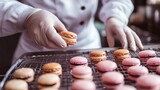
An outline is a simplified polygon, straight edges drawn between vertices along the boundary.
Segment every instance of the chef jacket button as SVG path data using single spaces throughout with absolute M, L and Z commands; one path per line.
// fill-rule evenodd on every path
M 81 10 L 85 10 L 85 6 L 81 6 Z
M 82 21 L 81 20 L 80 25 L 83 25 L 84 23 L 84 21 Z

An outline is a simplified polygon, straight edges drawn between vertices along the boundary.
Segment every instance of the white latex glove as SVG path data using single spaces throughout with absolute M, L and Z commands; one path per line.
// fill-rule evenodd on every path
M 109 18 L 106 22 L 106 34 L 109 47 L 114 47 L 114 36 L 116 35 L 120 41 L 120 42 L 122 46 L 122 48 L 129 48 L 134 51 L 136 51 L 137 47 L 140 49 L 143 49 L 143 46 L 140 39 L 139 38 L 136 33 L 127 26 L 125 25 L 115 18 Z
M 32 41 L 36 43 L 38 45 L 45 46 L 43 47 L 58 49 L 67 47 L 67 46 L 66 42 L 61 38 L 61 36 L 57 33 L 63 31 L 63 30 L 67 30 L 60 20 L 54 15 L 51 12 L 43 10 L 35 10 L 37 11 L 33 11 L 27 18 L 25 22 L 25 25 L 24 25 L 26 29 L 28 34 Z

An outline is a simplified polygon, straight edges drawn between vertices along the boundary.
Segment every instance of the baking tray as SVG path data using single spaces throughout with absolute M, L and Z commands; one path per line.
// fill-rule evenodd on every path
M 12 74 L 14 70 L 19 69 L 17 68 L 28 67 L 33 68 L 35 72 L 35 76 L 34 81 L 29 84 L 29 90 L 37 90 L 37 86 L 36 81 L 38 77 L 42 74 L 42 66 L 46 63 L 53 62 L 57 62 L 61 64 L 62 65 L 63 73 L 60 77 L 61 79 L 61 86 L 59 90 L 70 90 L 70 87 L 73 81 L 73 79 L 70 73 L 71 69 L 69 66 L 69 59 L 75 56 L 83 56 L 87 58 L 89 62 L 89 66 L 92 68 L 93 72 L 93 80 L 96 85 L 97 90 L 107 90 L 103 85 L 100 79 L 101 76 L 100 75 L 96 69 L 95 66 L 95 64 L 90 61 L 89 52 L 96 49 L 91 49 L 93 50 L 78 50 L 60 51 L 54 51 L 38 52 L 34 52 L 26 53 L 19 58 L 17 62 L 13 65 L 12 66 L 8 71 L 0 84 L 0 90 L 3 90 L 3 86 L 4 86 L 6 81 L 12 79 L 14 79 L 13 78 Z M 135 86 L 135 82 L 131 81 L 127 78 L 128 74 L 127 75 L 126 69 L 124 69 L 121 63 L 122 62 L 116 62 L 118 67 L 116 70 L 116 71 L 120 72 L 124 75 L 125 79 L 125 84 L 126 84 L 130 85 Z M 119 48 L 102 48 L 97 50 L 105 50 L 108 56 L 108 60 L 110 60 L 115 61 L 113 55 L 113 51 Z M 156 51 L 158 58 L 160 55 L 160 46 L 158 45 L 159 46 L 155 45 L 157 46 L 146 46 L 145 49 L 151 49 Z M 130 51 L 131 56 L 137 58 L 138 58 L 138 54 L 139 50 L 135 51 L 137 52 Z M 149 69 L 150 74 L 151 73 L 155 73 L 155 71 Z M 141 65 L 146 66 L 146 64 L 145 62 L 141 62 Z

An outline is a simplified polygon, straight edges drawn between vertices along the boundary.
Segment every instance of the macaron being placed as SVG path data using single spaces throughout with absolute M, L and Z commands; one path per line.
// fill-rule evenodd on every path
M 96 67 L 99 72 L 103 74 L 103 73 L 113 71 L 117 68 L 117 64 L 114 62 L 109 60 L 106 60 L 102 61 L 96 64 Z
M 70 61 L 70 67 L 72 68 L 76 66 L 82 66 L 80 65 L 84 66 L 88 66 L 88 61 L 86 57 L 80 56 L 75 56 L 71 58 Z
M 73 32 L 67 31 L 63 31 L 61 32 L 60 33 L 61 37 L 63 38 L 68 45 L 72 45 L 76 44 L 77 40 L 77 34 Z
M 131 81 L 136 81 L 138 77 L 139 78 L 141 76 L 148 74 L 149 72 L 147 68 L 143 66 L 132 66 L 128 68 L 127 71 L 128 75 L 128 79 L 133 80 Z
M 71 86 L 71 90 L 96 90 L 96 86 L 94 82 L 93 81 L 85 80 L 77 80 L 73 82 Z
M 20 69 L 16 69 L 13 73 L 13 77 L 17 79 L 21 79 L 26 81 L 27 82 L 32 82 L 34 79 L 35 72 L 34 71 L 32 68 L 18 68 Z
M 26 81 L 18 79 L 13 79 L 8 81 L 7 81 L 4 87 L 4 90 L 29 90 L 28 87 L 28 85 Z
M 155 74 L 147 74 L 143 76 L 142 76 L 137 79 L 136 85 L 138 89 L 139 90 L 160 90 L 160 76 Z
M 155 51 L 153 50 L 142 50 L 144 51 L 140 51 L 138 54 L 139 58 L 141 61 L 145 61 L 145 62 L 150 58 L 156 57 L 157 56 Z
M 123 60 L 122 63 L 123 67 L 126 69 L 132 66 L 137 66 L 138 65 L 139 67 L 140 63 L 140 60 L 137 58 L 127 58 Z
M 119 87 L 116 89 L 114 90 L 138 90 L 136 88 L 130 85 L 122 85 L 124 86 Z
M 93 78 L 92 73 L 92 69 L 88 66 L 77 66 L 73 68 L 71 72 L 72 75 L 75 80 L 80 80 L 78 79 L 87 80 L 92 80 Z
M 62 73 L 62 68 L 60 64 L 55 62 L 49 62 L 51 63 L 47 63 L 43 65 L 42 69 L 44 73 L 55 73 L 53 74 L 61 75 Z
M 46 89 L 44 88 L 49 89 L 53 89 L 54 90 L 59 88 L 60 86 L 60 79 L 58 75 L 57 74 L 49 73 L 45 73 L 47 74 L 43 74 L 39 76 L 37 82 L 39 90 L 40 89 Z
M 160 58 L 159 57 L 155 57 L 153 58 L 149 58 L 147 61 L 147 67 L 150 69 L 156 69 L 159 65 L 160 67 Z
M 107 59 L 107 55 L 105 51 L 101 50 L 94 50 L 90 52 L 90 60 L 94 63 L 98 63 L 99 62 Z
M 122 61 L 127 58 L 131 58 L 131 56 L 128 49 L 118 49 L 114 51 L 113 54 L 116 61 Z
M 115 89 L 123 85 L 124 85 L 124 78 L 123 74 L 122 74 L 118 72 L 112 71 L 114 72 L 107 72 L 103 74 L 102 75 L 101 79 L 104 85 L 107 89 Z

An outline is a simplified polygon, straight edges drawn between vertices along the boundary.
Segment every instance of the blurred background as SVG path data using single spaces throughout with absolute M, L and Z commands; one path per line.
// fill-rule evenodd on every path
M 143 44 L 146 45 L 159 44 L 160 42 L 160 0 L 132 0 L 133 3 L 135 8 L 132 14 L 129 19 L 129 23 L 128 25 L 138 34 L 141 39 Z M 10 67 L 11 63 L 11 61 L 12 57 L 17 45 L 17 43 L 21 34 L 19 33 L 11 36 L 3 37 L 0 38 L 0 75 L 3 74 L 5 74 L 9 67 Z M 95 25 L 99 31 L 101 37 L 102 43 L 102 47 L 106 47 L 108 46 L 106 42 L 106 38 L 104 28 L 104 24 L 100 21 L 98 17 L 96 17 Z M 97 11 L 97 15 L 95 16 L 98 16 L 99 9 L 100 9 L 102 5 L 101 2 L 99 2 L 99 6 Z M 121 45 L 120 44 L 118 40 L 116 40 L 116 45 L 117 47 Z

